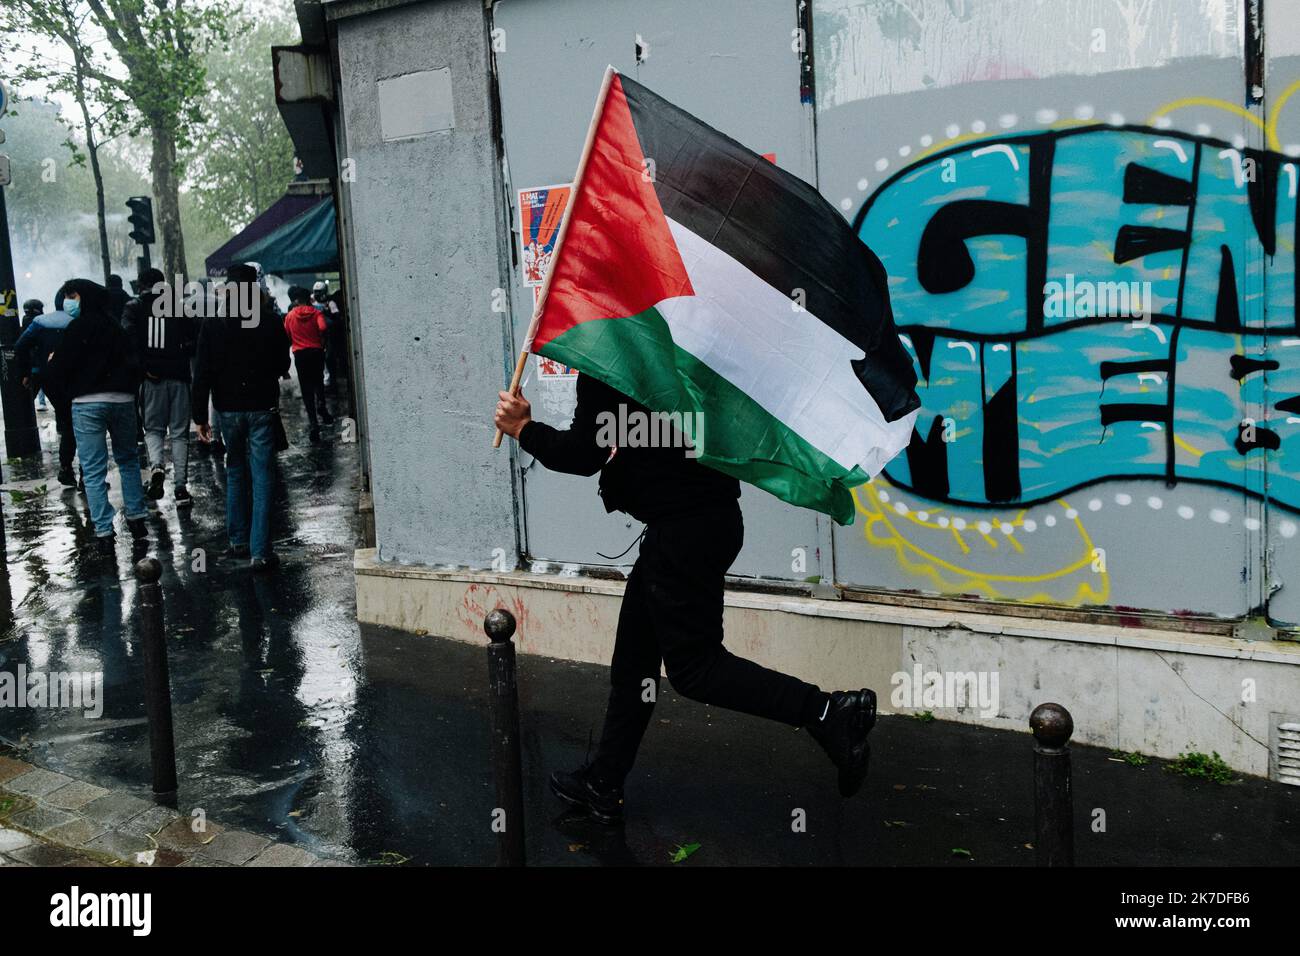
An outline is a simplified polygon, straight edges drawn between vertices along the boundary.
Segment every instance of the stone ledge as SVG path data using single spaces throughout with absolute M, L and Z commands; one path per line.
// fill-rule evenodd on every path
M 1032 638 L 1274 663 L 1300 665 L 1300 643 L 1276 641 L 1249 641 L 1220 635 L 1185 633 L 1162 629 L 1037 619 L 988 613 L 902 607 L 895 604 L 834 600 L 728 589 L 724 599 L 726 607 L 853 622 L 923 628 L 935 631 L 965 631 L 986 635 Z M 503 572 L 434 568 L 379 561 L 376 549 L 358 549 L 354 556 L 354 572 L 360 576 L 451 584 L 458 583 L 561 592 L 621 599 L 625 582 L 579 575 L 541 574 L 523 571 Z

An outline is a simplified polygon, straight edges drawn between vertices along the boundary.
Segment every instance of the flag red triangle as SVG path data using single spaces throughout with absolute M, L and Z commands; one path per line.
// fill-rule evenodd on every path
M 598 122 L 588 159 L 569 212 L 570 220 L 550 274 L 550 284 L 532 344 L 533 351 L 577 325 L 588 321 L 635 316 L 667 298 L 695 294 L 653 185 L 654 157 L 645 158 L 619 76 L 612 79 Z

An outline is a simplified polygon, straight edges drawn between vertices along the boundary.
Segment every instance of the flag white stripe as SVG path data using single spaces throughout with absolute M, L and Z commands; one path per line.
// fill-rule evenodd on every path
M 742 391 L 775 418 L 845 469 L 856 465 L 874 476 L 909 443 L 917 411 L 889 423 L 855 374 L 849 362 L 864 357 L 863 351 L 807 311 L 795 310 L 794 290 L 777 290 L 732 257 L 670 218 L 669 225 L 696 295 L 670 298 L 656 305 L 669 326 L 675 343 Z

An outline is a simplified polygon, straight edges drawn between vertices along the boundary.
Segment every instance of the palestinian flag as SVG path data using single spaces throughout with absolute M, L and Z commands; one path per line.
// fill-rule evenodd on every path
M 851 524 L 855 512 L 849 488 L 867 481 L 908 444 L 919 404 L 912 361 L 900 343 L 891 315 L 884 269 L 839 213 L 809 185 L 610 68 L 525 350 L 578 368 L 658 412 L 680 412 L 689 424 L 702 412 L 703 427 L 686 429 L 700 461 L 789 501 Z

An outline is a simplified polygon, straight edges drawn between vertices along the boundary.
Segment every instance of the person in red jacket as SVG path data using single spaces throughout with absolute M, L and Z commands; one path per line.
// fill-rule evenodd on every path
M 292 306 L 284 321 L 286 331 L 289 335 L 300 388 L 310 425 L 309 437 L 312 444 L 320 444 L 320 423 L 328 425 L 333 422 L 325 397 L 323 376 L 325 365 L 325 339 L 327 324 L 325 316 L 311 305 L 311 292 L 303 287 L 293 286 L 289 291 Z

